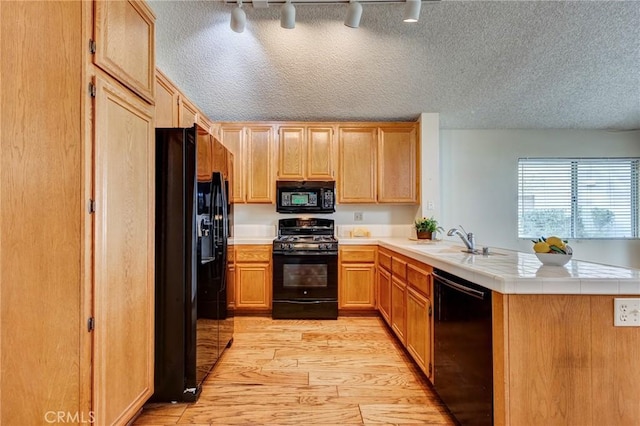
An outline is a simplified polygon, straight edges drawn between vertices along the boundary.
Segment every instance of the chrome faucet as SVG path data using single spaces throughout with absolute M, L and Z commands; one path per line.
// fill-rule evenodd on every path
M 458 235 L 461 239 L 467 248 L 467 252 L 474 253 L 475 251 L 475 243 L 474 236 L 472 232 L 467 233 L 461 225 L 459 225 L 463 232 L 456 228 L 452 228 L 448 231 L 447 235 L 449 236 Z

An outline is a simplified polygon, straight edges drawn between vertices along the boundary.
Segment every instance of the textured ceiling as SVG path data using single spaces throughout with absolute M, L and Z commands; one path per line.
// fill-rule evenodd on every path
M 245 33 L 234 33 L 228 25 L 233 5 L 215 1 L 149 1 L 157 16 L 156 63 L 213 121 L 278 120 L 413 120 L 422 112 L 439 112 L 442 129 L 542 128 L 640 129 L 640 2 L 632 1 L 456 1 L 424 2 L 418 24 L 402 23 L 403 4 L 365 4 L 359 30 L 343 26 L 346 5 L 296 5 L 296 28 L 288 31 L 279 27 L 279 4 L 262 10 L 245 5 L 247 21 Z

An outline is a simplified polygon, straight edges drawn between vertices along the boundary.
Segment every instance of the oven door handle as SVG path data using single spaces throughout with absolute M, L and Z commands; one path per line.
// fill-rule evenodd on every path
M 293 300 L 286 300 L 286 303 L 291 304 L 309 305 L 312 304 L 321 304 L 326 303 L 330 300 L 311 300 L 307 301 Z
M 484 292 L 473 289 L 443 277 L 443 276 L 439 275 L 435 272 L 432 274 L 437 278 L 435 279 L 439 281 L 443 284 L 448 286 L 457 291 L 464 293 L 468 295 L 479 299 L 484 300 L 485 296 Z

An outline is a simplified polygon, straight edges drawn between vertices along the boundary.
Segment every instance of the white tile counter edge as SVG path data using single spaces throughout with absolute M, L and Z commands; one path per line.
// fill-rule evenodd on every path
M 379 245 L 404 255 L 483 286 L 489 289 L 505 294 L 578 294 L 601 295 L 640 295 L 640 270 L 575 260 L 571 260 L 566 266 L 543 266 L 533 253 L 524 253 L 504 249 L 492 248 L 491 252 L 498 253 L 492 256 L 473 255 L 462 252 L 463 247 L 446 241 L 432 242 L 413 241 L 406 238 L 375 238 L 339 238 L 339 245 Z

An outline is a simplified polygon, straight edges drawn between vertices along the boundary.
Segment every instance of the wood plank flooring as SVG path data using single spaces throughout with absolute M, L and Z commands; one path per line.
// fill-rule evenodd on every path
M 166 425 L 179 424 L 202 425 L 398 425 L 454 425 L 453 421 L 415 366 L 395 340 L 382 320 L 376 317 L 341 317 L 336 321 L 298 320 L 274 320 L 264 317 L 236 317 L 234 343 L 224 354 L 204 383 L 202 393 L 197 403 L 183 404 L 147 404 L 133 425 Z

